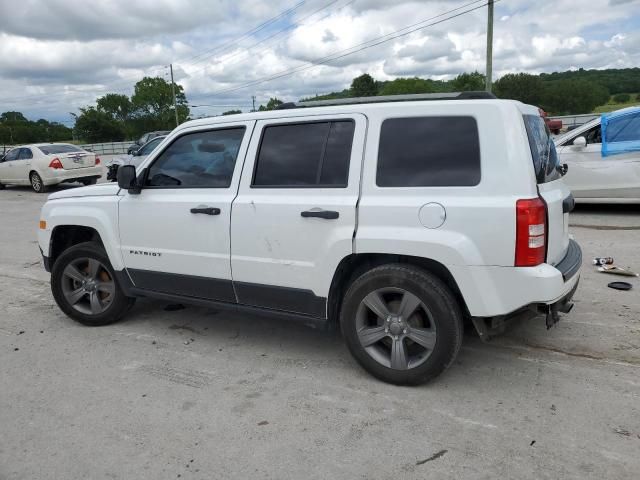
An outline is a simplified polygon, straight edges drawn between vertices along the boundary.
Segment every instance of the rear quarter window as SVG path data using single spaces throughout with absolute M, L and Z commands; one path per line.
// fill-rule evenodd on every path
M 523 117 L 532 156 L 533 164 L 538 184 L 550 182 L 562 178 L 558 168 L 559 162 L 554 142 L 551 137 L 550 132 L 543 119 L 537 115 L 524 115 Z
M 381 127 L 376 183 L 380 187 L 432 187 L 455 186 L 475 186 L 480 182 L 481 176 L 479 137 L 476 119 L 470 116 L 432 116 L 428 117 L 394 118 L 385 120 Z

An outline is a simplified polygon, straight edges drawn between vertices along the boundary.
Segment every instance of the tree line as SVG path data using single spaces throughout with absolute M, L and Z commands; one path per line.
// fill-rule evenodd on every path
M 8 111 L 0 114 L 0 144 L 5 145 L 21 144 L 43 142 L 52 142 L 70 140 L 72 136 L 72 130 L 61 123 L 55 122 L 50 122 L 44 119 L 40 119 L 36 121 L 29 121 L 21 112 L 13 111 Z
M 640 68 L 632 69 L 596 71 L 592 70 L 535 75 L 526 73 L 506 74 L 493 83 L 493 93 L 499 98 L 512 99 L 539 106 L 550 114 L 559 115 L 591 113 L 595 107 L 608 103 L 611 93 L 617 93 L 613 100 L 620 103 L 630 100 L 630 95 L 618 93 L 622 90 L 626 92 L 640 92 Z M 399 78 L 389 81 L 379 81 L 367 74 L 354 78 L 349 88 L 328 94 L 307 98 L 302 100 L 321 100 L 365 96 L 410 94 L 484 90 L 485 86 L 485 76 L 478 72 L 461 74 L 449 81 L 417 77 Z

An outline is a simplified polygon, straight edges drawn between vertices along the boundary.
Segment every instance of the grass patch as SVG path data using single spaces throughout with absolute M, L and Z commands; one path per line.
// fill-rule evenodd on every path
M 627 102 L 621 103 L 617 103 L 613 101 L 613 96 L 611 96 L 609 100 L 606 104 L 596 107 L 593 111 L 593 113 L 602 113 L 609 112 L 632 106 L 640 106 L 640 100 L 638 97 L 639 94 L 630 94 L 631 99 Z

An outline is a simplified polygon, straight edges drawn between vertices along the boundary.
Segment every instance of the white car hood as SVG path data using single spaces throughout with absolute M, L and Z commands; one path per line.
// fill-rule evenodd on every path
M 102 183 L 83 187 L 66 189 L 50 194 L 47 200 L 52 200 L 78 197 L 101 196 L 116 196 L 119 190 L 117 183 Z

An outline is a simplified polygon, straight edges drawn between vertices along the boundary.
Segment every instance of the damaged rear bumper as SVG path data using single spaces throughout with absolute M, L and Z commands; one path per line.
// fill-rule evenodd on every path
M 507 315 L 487 318 L 483 317 L 473 317 L 472 320 L 481 339 L 486 341 L 505 332 L 508 326 L 518 321 L 529 320 L 541 316 L 545 317 L 547 330 L 558 322 L 560 313 L 569 313 L 574 305 L 572 301 L 574 295 L 578 287 L 579 281 L 579 277 L 573 288 L 565 295 L 560 299 L 551 304 L 537 303 L 531 304 Z

